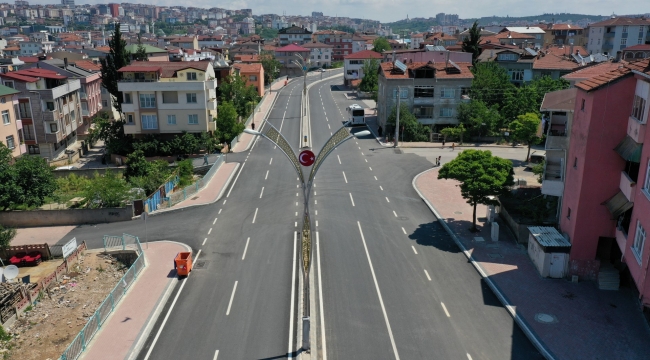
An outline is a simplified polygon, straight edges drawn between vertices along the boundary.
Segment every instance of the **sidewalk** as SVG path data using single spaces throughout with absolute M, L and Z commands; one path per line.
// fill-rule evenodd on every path
M 447 230 L 474 263 L 483 272 L 487 282 L 526 334 L 545 351 L 540 351 L 549 359 L 647 359 L 650 352 L 650 330 L 644 320 L 638 304 L 631 290 L 623 288 L 618 291 L 602 291 L 592 282 L 573 283 L 568 280 L 541 278 L 530 260 L 525 246 L 517 244 L 505 224 L 500 223 L 499 242 L 490 241 L 490 228 L 482 221 L 476 221 L 481 232 L 473 233 L 468 232 L 472 219 L 472 207 L 462 198 L 456 180 L 437 180 L 438 169 L 434 168 L 419 175 L 413 180 L 413 185 L 441 222 L 447 224 Z M 483 218 L 487 208 L 480 204 L 477 209 L 477 218 Z M 485 241 L 477 241 L 476 237 L 482 237 Z
M 255 113 L 253 122 L 255 125 L 255 129 L 261 129 L 275 101 L 278 95 L 278 91 L 284 87 L 284 81 L 279 81 L 271 86 L 271 91 L 267 93 L 260 107 L 258 112 Z M 239 136 L 239 140 L 233 149 L 233 152 L 242 152 L 248 150 L 256 136 L 247 133 L 243 133 Z
M 161 241 L 143 245 L 147 265 L 130 288 L 92 340 L 79 359 L 103 360 L 124 359 L 132 355 L 137 355 L 153 326 L 164 305 L 178 282 L 175 271 L 172 266 L 173 260 L 177 253 L 181 251 L 190 251 L 188 246 L 173 242 Z
M 193 206 L 210 204 L 216 202 L 221 196 L 227 187 L 240 165 L 239 163 L 233 163 L 223 163 L 213 176 L 208 185 L 193 196 L 179 203 L 168 209 L 158 211 L 155 213 L 164 213 L 162 212 Z

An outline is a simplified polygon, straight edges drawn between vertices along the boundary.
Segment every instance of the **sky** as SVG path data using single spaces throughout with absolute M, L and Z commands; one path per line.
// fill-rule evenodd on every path
M 409 18 L 418 17 L 434 17 L 438 13 L 458 14 L 461 19 L 488 16 L 531 16 L 546 13 L 583 13 L 595 15 L 628 14 L 650 13 L 650 4 L 647 0 L 637 1 L 585 0 L 498 0 L 468 1 L 448 0 L 281 0 L 234 0 L 230 1 L 192 0 L 191 6 L 210 8 L 217 7 L 231 9 L 252 8 L 255 15 L 274 13 L 292 15 L 310 15 L 312 11 L 319 11 L 328 16 L 345 16 L 353 18 L 363 18 L 388 22 L 404 19 L 408 13 Z M 169 6 L 180 5 L 177 0 L 129 0 L 129 2 Z M 50 0 L 35 0 L 31 4 L 50 4 L 59 2 Z M 75 0 L 79 3 L 106 3 L 109 1 L 83 0 Z M 181 2 L 185 7 L 191 4 Z

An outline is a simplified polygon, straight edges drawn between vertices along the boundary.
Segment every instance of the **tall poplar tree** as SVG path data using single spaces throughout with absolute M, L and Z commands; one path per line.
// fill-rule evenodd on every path
M 121 105 L 123 101 L 122 95 L 118 88 L 118 70 L 123 67 L 129 65 L 130 61 L 130 52 L 126 50 L 126 41 L 122 39 L 122 35 L 120 29 L 120 23 L 115 23 L 115 31 L 112 37 L 109 41 L 110 50 L 108 55 L 103 59 L 100 58 L 101 66 L 101 74 L 102 84 L 114 98 L 114 105 L 117 110 L 122 113 Z

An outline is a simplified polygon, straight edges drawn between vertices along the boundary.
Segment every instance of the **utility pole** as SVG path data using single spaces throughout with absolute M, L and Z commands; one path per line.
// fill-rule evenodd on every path
M 399 127 L 399 123 L 400 111 L 401 107 L 400 106 L 401 104 L 400 100 L 401 96 L 401 90 L 399 86 L 397 88 L 397 102 L 396 117 L 395 132 L 394 147 L 398 147 Z

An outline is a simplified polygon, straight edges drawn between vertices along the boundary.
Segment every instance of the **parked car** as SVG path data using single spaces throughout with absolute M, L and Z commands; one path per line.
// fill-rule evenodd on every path
M 537 153 L 536 151 L 532 151 L 534 152 L 529 156 L 528 162 L 527 160 L 525 167 L 527 169 L 531 169 L 537 164 L 543 163 L 545 160 L 545 154 Z

